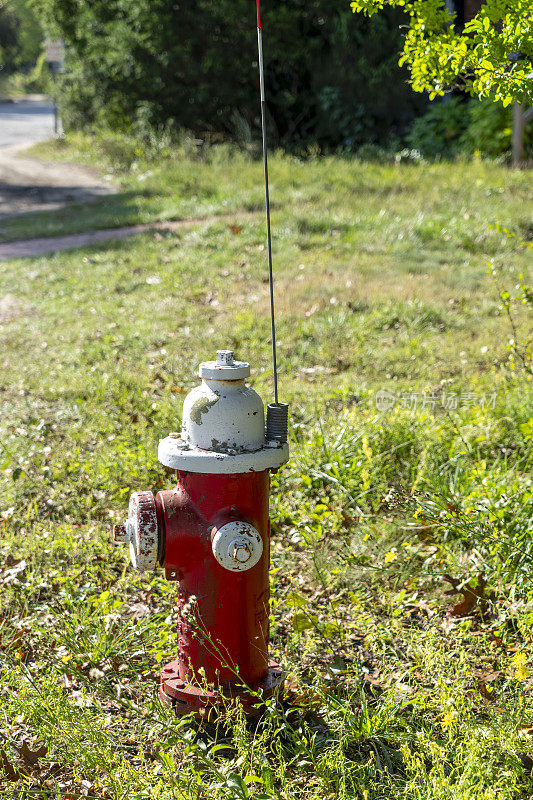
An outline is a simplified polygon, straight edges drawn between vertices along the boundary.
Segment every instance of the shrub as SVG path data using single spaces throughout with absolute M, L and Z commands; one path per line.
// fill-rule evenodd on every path
M 462 153 L 470 155 L 476 152 L 493 158 L 505 155 L 510 151 L 512 140 L 512 123 L 513 111 L 511 107 L 504 108 L 499 104 L 486 100 L 480 101 L 475 99 L 467 100 L 457 95 L 432 103 L 424 115 L 413 121 L 407 137 L 408 145 L 428 158 L 450 158 Z M 528 125 L 525 134 L 525 156 L 533 155 L 533 125 Z
M 484 155 L 494 157 L 504 155 L 511 150 L 512 142 L 512 125 L 513 111 L 512 107 L 504 108 L 498 104 L 488 101 L 473 101 L 469 103 L 468 125 L 462 136 L 460 144 L 463 149 L 469 152 L 478 151 Z M 532 125 L 526 126 L 524 147 L 526 157 L 533 154 L 533 134 Z
M 407 141 L 410 148 L 419 152 L 424 156 L 429 158 L 444 157 L 451 157 L 459 153 L 461 148 L 461 138 L 465 133 L 468 122 L 468 103 L 461 97 L 448 97 L 430 105 L 425 114 L 414 121 L 407 136 Z

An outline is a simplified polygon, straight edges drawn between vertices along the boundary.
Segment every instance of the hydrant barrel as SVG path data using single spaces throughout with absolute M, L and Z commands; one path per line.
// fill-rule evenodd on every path
M 193 473 L 178 473 L 178 481 L 206 519 L 215 520 L 210 532 L 212 539 L 217 537 L 214 528 L 220 530 L 230 524 L 229 519 L 244 520 L 259 534 L 262 547 L 260 557 L 251 568 L 236 571 L 223 565 L 210 553 L 194 566 L 183 573 L 178 585 L 178 647 L 179 677 L 186 681 L 204 678 L 209 682 L 222 683 L 243 682 L 251 686 L 266 677 L 268 662 L 269 614 L 269 472 L 230 475 L 202 475 L 202 481 Z M 215 524 L 218 518 L 223 525 Z

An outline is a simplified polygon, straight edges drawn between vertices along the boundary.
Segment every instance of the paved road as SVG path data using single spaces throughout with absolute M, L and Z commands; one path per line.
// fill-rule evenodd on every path
M 73 202 L 86 202 L 117 191 L 109 181 L 104 181 L 97 172 L 78 165 L 24 157 L 20 152 L 30 145 L 51 138 L 54 131 L 53 106 L 43 98 L 35 97 L 12 103 L 0 103 L 0 218 L 33 211 L 52 210 Z
M 47 99 L 33 99 L 14 102 L 0 102 L 0 147 L 17 144 L 34 143 L 50 138 L 54 132 L 54 121 L 53 106 Z

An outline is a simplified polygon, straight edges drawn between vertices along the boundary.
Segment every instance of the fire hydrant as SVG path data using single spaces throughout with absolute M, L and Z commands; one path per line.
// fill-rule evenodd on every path
M 225 702 L 225 698 L 238 697 L 246 710 L 253 711 L 254 694 L 261 688 L 263 698 L 272 694 L 283 679 L 282 668 L 268 658 L 269 624 L 269 502 L 270 472 L 288 461 L 287 428 L 287 406 L 281 403 L 268 405 L 266 432 L 263 403 L 258 394 L 244 383 L 251 371 L 248 363 L 236 361 L 231 350 L 219 350 L 215 361 L 201 363 L 199 372 L 202 383 L 191 391 L 184 400 L 182 434 L 174 433 L 159 441 L 158 458 L 162 464 L 177 471 L 177 484 L 173 489 L 161 491 L 155 497 L 148 491 L 131 494 L 127 523 L 114 526 L 114 542 L 128 542 L 133 566 L 139 570 L 153 570 L 163 565 L 167 579 L 178 583 L 178 658 L 162 668 L 159 697 L 179 714 L 201 711 Z

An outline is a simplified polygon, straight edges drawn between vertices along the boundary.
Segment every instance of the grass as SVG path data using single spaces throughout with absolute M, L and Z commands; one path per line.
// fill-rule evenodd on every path
M 2 541 L 0 548 L 2 679 L 0 690 L 0 760 L 6 797 L 205 798 L 492 800 L 528 798 L 533 790 L 533 706 L 531 668 L 532 382 L 508 361 L 509 323 L 486 267 L 491 260 L 512 294 L 520 272 L 528 274 L 530 255 L 518 240 L 490 227 L 497 223 L 530 240 L 530 176 L 487 163 L 378 165 L 330 157 L 304 162 L 278 154 L 271 162 L 281 396 L 291 403 L 292 459 L 274 481 L 272 504 L 272 653 L 282 661 L 289 675 L 283 700 L 264 704 L 259 725 L 246 723 L 238 708 L 229 708 L 219 727 L 179 723 L 157 700 L 158 666 L 174 654 L 174 588 L 159 575 L 134 574 L 122 550 L 108 545 L 109 524 L 122 517 L 131 490 L 171 487 L 173 478 L 156 462 L 157 439 L 179 426 L 182 397 L 196 383 L 195 366 L 222 345 L 253 363 L 253 386 L 267 399 L 271 393 L 260 162 L 226 148 L 169 153 L 133 162 L 106 150 L 100 163 L 119 172 L 128 202 L 115 198 L 111 213 L 102 204 L 3 222 L 4 236 L 43 234 L 139 220 L 234 213 L 233 222 L 213 219 L 187 229 L 138 236 L 129 241 L 4 264 L 0 278 L 1 505 Z M 85 139 L 62 144 L 62 158 L 93 159 Z M 518 337 L 525 341 L 532 328 L 527 306 L 513 305 Z

